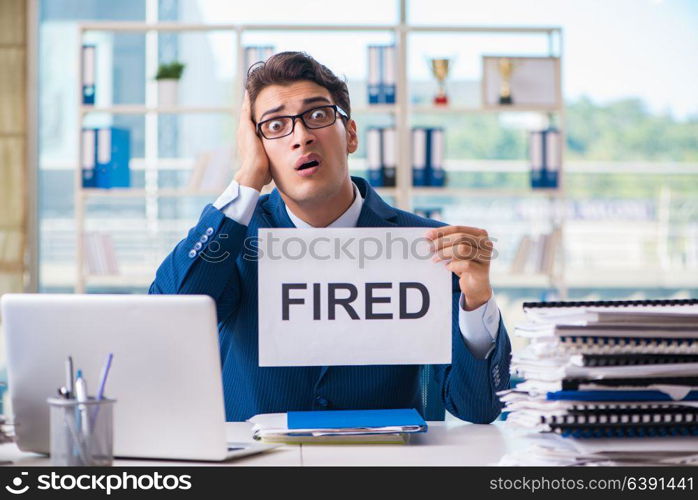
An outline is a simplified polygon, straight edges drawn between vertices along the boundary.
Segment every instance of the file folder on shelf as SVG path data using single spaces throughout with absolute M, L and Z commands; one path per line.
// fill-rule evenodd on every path
M 380 58 L 380 47 L 376 46 L 368 46 L 368 100 L 369 104 L 379 104 L 380 102 L 381 79 Z
M 95 85 L 96 63 L 96 46 L 92 44 L 83 44 L 82 49 L 82 103 L 85 105 L 95 105 L 95 95 L 96 89 Z
M 381 148 L 382 154 L 381 160 L 383 176 L 383 187 L 396 187 L 396 172 L 397 168 L 396 149 L 396 132 L 395 128 L 385 128 L 382 132 L 382 146 Z
M 92 188 L 96 187 L 95 165 L 96 163 L 96 129 L 82 129 L 82 140 L 83 144 L 81 164 L 82 174 L 82 184 L 83 188 Z
M 114 127 L 103 127 L 101 128 L 83 128 L 82 132 L 83 142 L 81 157 L 82 171 L 82 188 L 126 188 L 131 186 L 130 165 L 130 130 Z
M 382 161 L 382 129 L 370 127 L 367 131 L 367 179 L 372 186 L 377 187 L 383 187 L 384 183 L 384 175 Z
M 427 157 L 428 129 L 422 128 L 412 128 L 412 158 L 413 180 L 413 186 L 426 186 L 428 182 L 427 173 Z
M 444 156 L 444 130 L 441 128 L 433 128 L 430 130 L 429 147 L 430 160 L 428 164 L 428 185 L 432 186 L 441 187 L 445 186 L 445 175 L 443 162 Z
M 369 104 L 395 104 L 396 100 L 396 47 L 393 43 L 392 45 L 368 45 L 368 83 L 367 88 Z

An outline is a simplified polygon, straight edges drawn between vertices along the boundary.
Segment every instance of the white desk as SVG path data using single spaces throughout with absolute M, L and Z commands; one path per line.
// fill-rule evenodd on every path
M 115 459 L 114 466 L 190 466 L 213 465 L 236 466 L 374 466 L 427 465 L 431 466 L 460 465 L 496 465 L 502 456 L 525 445 L 526 440 L 503 427 L 501 421 L 491 425 L 479 425 L 466 423 L 449 416 L 445 422 L 429 422 L 428 433 L 413 435 L 408 445 L 287 445 L 265 453 L 223 463 L 150 460 L 137 459 L 133 460 Z M 23 466 L 49 466 L 50 462 L 47 456 L 21 452 L 14 444 L 0 445 L 0 460 Z M 244 422 L 226 423 L 229 441 L 249 441 L 251 437 L 251 424 Z

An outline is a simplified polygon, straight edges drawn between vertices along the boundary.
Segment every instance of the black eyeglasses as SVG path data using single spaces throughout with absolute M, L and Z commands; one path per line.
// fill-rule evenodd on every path
M 349 118 L 346 112 L 340 107 L 336 105 L 326 105 L 310 109 L 297 115 L 279 116 L 262 121 L 257 124 L 257 133 L 262 135 L 265 139 L 278 139 L 289 135 L 293 133 L 295 126 L 296 119 L 300 118 L 306 128 L 311 129 L 317 129 L 327 127 L 335 123 L 338 114 L 347 119 Z

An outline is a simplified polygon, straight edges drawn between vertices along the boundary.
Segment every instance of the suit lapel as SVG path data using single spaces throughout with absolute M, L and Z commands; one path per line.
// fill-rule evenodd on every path
M 352 177 L 353 182 L 355 183 L 364 199 L 361 212 L 357 223 L 357 227 L 394 227 L 397 225 L 395 221 L 397 217 L 397 213 L 396 209 L 387 204 L 376 192 L 365 179 L 358 177 Z
M 278 190 L 275 187 L 269 197 L 269 205 L 268 212 L 272 221 L 272 227 L 281 228 L 294 228 L 295 226 L 288 215 L 285 204 Z

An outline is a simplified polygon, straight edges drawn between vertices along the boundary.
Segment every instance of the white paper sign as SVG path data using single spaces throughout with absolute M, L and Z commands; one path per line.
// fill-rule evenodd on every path
M 424 236 L 428 228 L 346 228 L 292 229 L 259 229 L 257 246 L 259 253 L 259 366 L 310 366 L 400 364 L 447 364 L 451 362 L 452 294 L 451 272 L 441 263 L 433 262 L 429 242 Z

